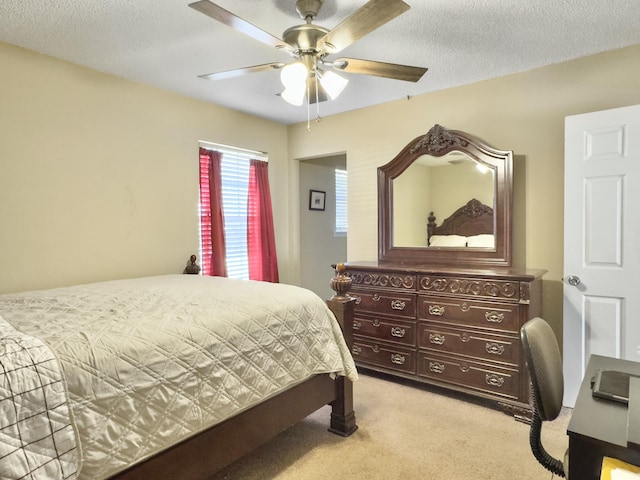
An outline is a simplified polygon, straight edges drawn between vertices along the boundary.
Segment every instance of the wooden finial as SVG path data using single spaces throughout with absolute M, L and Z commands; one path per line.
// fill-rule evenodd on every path
M 335 269 L 336 275 L 331 279 L 330 284 L 331 288 L 337 293 L 331 299 L 348 299 L 350 298 L 347 293 L 351 287 L 352 283 L 352 279 L 346 274 L 346 268 L 344 263 L 338 263 Z

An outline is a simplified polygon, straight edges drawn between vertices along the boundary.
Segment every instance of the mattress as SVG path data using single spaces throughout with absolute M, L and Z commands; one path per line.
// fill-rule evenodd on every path
M 101 479 L 106 478 L 186 438 L 257 404 L 319 373 L 331 373 L 357 380 L 356 369 L 337 322 L 324 301 L 308 290 L 289 285 L 190 275 L 167 275 L 115 281 L 0 296 L 0 316 L 21 333 L 42 341 L 57 357 L 67 387 L 70 418 L 80 453 L 78 479 Z

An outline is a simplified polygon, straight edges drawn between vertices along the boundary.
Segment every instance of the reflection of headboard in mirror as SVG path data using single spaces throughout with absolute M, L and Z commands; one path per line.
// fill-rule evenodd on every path
M 437 124 L 424 135 L 417 137 L 407 144 L 393 160 L 378 169 L 379 231 L 379 262 L 420 265 L 465 266 L 472 268 L 480 266 L 511 266 L 511 214 L 512 192 L 512 152 L 495 149 L 472 135 L 459 131 L 447 129 Z M 394 219 L 394 181 L 414 163 L 432 163 L 423 159 L 446 156 L 452 159 L 448 163 L 459 163 L 461 157 L 489 170 L 492 175 L 493 192 L 489 191 L 488 199 L 477 203 L 490 210 L 484 210 L 483 220 L 484 226 L 473 225 L 474 235 L 479 233 L 478 227 L 487 235 L 493 235 L 492 244 L 472 245 L 479 248 L 468 248 L 466 243 L 459 246 L 429 247 L 425 242 L 418 246 L 408 243 L 394 244 L 394 235 L 403 232 L 402 228 L 394 229 L 394 222 L 410 222 L 414 225 L 427 221 L 428 212 L 440 210 L 435 208 L 426 209 L 426 213 L 407 214 L 409 210 L 404 202 L 401 209 L 396 206 L 396 219 Z M 424 205 L 424 187 L 416 189 L 414 194 L 416 205 Z M 396 194 L 396 200 L 406 202 L 407 193 L 404 181 L 397 187 L 403 191 Z M 454 213 L 448 217 L 458 221 L 462 218 Z M 457 205 L 468 201 L 469 196 L 459 199 Z M 456 193 L 464 195 L 466 186 Z M 466 205 L 451 208 L 462 210 Z M 454 192 L 450 190 L 452 198 Z
M 446 246 L 457 242 L 446 242 L 450 236 L 459 237 L 464 241 L 464 246 L 471 247 L 494 248 L 494 237 L 493 208 L 483 204 L 474 197 L 455 211 L 452 215 L 448 217 L 438 226 L 433 212 L 430 213 L 427 226 L 427 244 L 431 246 Z

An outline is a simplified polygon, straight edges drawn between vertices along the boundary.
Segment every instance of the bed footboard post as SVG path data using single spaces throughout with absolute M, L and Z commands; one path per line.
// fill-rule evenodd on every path
M 350 350 L 353 346 L 353 335 L 351 325 L 353 325 L 355 300 L 347 294 L 351 284 L 351 278 L 345 274 L 346 268 L 342 262 L 336 265 L 336 276 L 331 280 L 330 284 L 335 293 L 331 299 L 326 301 L 342 329 L 344 338 Z M 353 406 L 353 383 L 348 379 L 340 375 L 335 381 L 336 387 L 336 399 L 331 403 L 332 411 L 329 431 L 347 437 L 358 429 Z

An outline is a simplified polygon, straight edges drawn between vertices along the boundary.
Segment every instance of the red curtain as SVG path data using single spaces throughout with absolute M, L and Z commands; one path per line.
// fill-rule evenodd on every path
M 279 281 L 276 252 L 272 208 L 268 178 L 268 162 L 251 159 L 248 192 L 247 244 L 248 252 L 249 274 L 250 279 L 268 281 L 276 283 Z
M 202 257 L 201 262 L 203 275 L 216 276 L 227 276 L 226 265 L 226 253 L 222 204 L 221 171 L 220 163 L 222 155 L 218 152 L 200 148 L 200 188 Z

